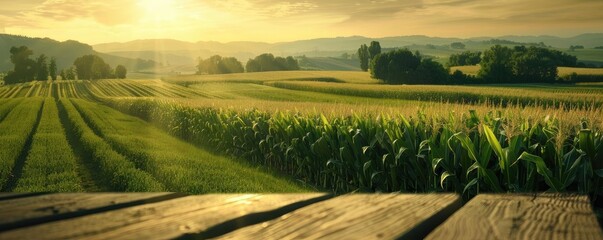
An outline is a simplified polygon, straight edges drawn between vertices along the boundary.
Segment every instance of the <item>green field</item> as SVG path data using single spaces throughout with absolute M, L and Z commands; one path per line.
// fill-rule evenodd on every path
M 603 68 L 586 68 L 564 67 L 558 67 L 558 75 L 562 77 L 565 76 L 575 73 L 579 75 L 603 75 Z M 480 68 L 479 65 L 475 65 L 477 66 L 459 66 L 451 67 L 449 71 L 454 72 L 455 70 L 459 70 L 464 73 L 470 75 L 477 75 L 478 72 Z
M 320 189 L 341 193 L 354 191 L 457 192 L 468 198 L 481 192 L 569 191 L 600 195 L 599 182 L 603 172 L 603 84 L 552 85 L 544 84 L 471 86 L 385 85 L 373 79 L 365 72 L 348 72 L 292 71 L 218 75 L 171 76 L 163 79 L 34 82 L 0 87 L 0 144 L 3 150 L 0 156 L 0 182 L 3 191 L 172 191 L 192 193 L 223 192 L 296 192 Z

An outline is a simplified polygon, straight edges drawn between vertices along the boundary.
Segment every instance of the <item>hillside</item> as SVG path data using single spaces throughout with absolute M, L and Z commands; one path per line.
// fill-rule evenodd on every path
M 135 70 L 152 66 L 154 63 L 147 60 L 121 57 L 95 51 L 90 45 L 71 40 L 61 42 L 48 38 L 34 38 L 5 34 L 0 34 L 0 72 L 12 69 L 13 65 L 10 61 L 10 48 L 14 46 L 26 46 L 34 51 L 33 59 L 41 54 L 44 54 L 49 57 L 55 57 L 57 60 L 58 69 L 66 68 L 72 65 L 73 61 L 79 57 L 88 54 L 96 54 L 103 58 L 108 63 L 114 67 L 119 64 L 126 66 L 129 70 Z
M 603 65 L 603 50 L 592 48 L 603 44 L 603 33 L 590 33 L 571 37 L 539 36 L 513 36 L 462 38 L 449 38 L 422 36 L 423 35 L 386 37 L 382 38 L 370 38 L 359 36 L 314 39 L 274 43 L 269 43 L 242 41 L 223 43 L 211 41 L 189 42 L 167 39 L 156 39 L 138 40 L 121 43 L 109 43 L 94 45 L 94 50 L 113 55 L 129 58 L 151 59 L 165 66 L 192 67 L 198 57 L 205 58 L 216 54 L 235 57 L 244 62 L 248 59 L 260 54 L 267 52 L 282 56 L 305 56 L 312 60 L 302 67 L 310 69 L 337 70 L 357 70 L 356 64 L 349 60 L 333 62 L 333 57 L 339 57 L 344 53 L 353 54 L 360 44 L 367 44 L 371 41 L 380 41 L 382 48 L 407 48 L 420 51 L 422 54 L 434 57 L 438 62 L 445 63 L 451 54 L 468 50 L 475 51 L 482 51 L 495 44 L 489 40 L 496 39 L 512 41 L 505 45 L 512 46 L 519 44 L 535 44 L 541 42 L 556 49 L 567 52 L 578 57 L 579 61 Z M 449 45 L 454 42 L 462 42 L 466 45 L 466 49 L 452 49 Z M 571 51 L 567 48 L 571 45 L 583 45 L 586 49 Z

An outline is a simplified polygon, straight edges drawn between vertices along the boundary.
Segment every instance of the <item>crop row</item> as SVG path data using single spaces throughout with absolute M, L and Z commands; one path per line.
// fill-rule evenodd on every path
M 135 165 L 122 155 L 114 151 L 111 146 L 93 132 L 87 125 L 69 99 L 64 98 L 59 100 L 61 109 L 67 116 L 68 127 L 71 127 L 68 131 L 74 134 L 82 148 L 84 152 L 89 152 L 88 161 L 93 161 L 94 171 L 98 173 L 101 184 L 115 191 L 161 191 L 165 188 L 151 176 L 147 173 L 141 170 L 137 169 Z
M 262 172 L 226 158 L 208 153 L 166 134 L 162 131 L 134 117 L 126 115 L 108 107 L 84 100 L 73 99 L 72 101 L 86 123 L 115 150 L 133 162 L 136 167 L 150 174 L 161 182 L 165 187 L 171 191 L 194 193 L 221 192 L 282 192 L 301 191 L 296 186 Z
M 295 90 L 319 92 L 350 96 L 355 96 L 377 98 L 385 98 L 460 103 L 477 104 L 490 103 L 505 106 L 509 105 L 550 107 L 561 108 L 597 108 L 603 106 L 603 101 L 602 92 L 597 89 L 592 90 L 589 92 L 576 92 L 570 88 L 558 90 L 553 95 L 551 91 L 544 91 L 539 89 L 502 87 L 479 87 L 457 86 L 405 86 L 350 84 L 331 83 L 321 82 L 304 82 L 283 81 L 279 82 L 267 83 L 273 87 Z
M 13 183 L 16 178 L 13 172 L 15 166 L 17 166 L 22 159 L 22 150 L 26 147 L 27 143 L 34 131 L 39 118 L 43 101 L 43 98 L 28 98 L 20 101 L 18 105 L 14 106 L 3 104 L 0 108 L 0 112 L 7 108 L 13 108 L 0 123 L 0 183 L 4 191 L 9 190 L 9 182 Z
M 21 192 L 74 192 L 83 190 L 78 175 L 78 168 L 75 156 L 66 138 L 65 131 L 60 122 L 58 113 L 58 109 L 54 99 L 50 98 L 46 98 L 44 102 L 41 118 L 32 140 L 31 147 L 28 153 L 23 169 L 23 173 L 17 182 L 16 188 L 12 191 Z
M 208 108 L 192 108 L 160 101 L 146 100 L 108 100 L 109 104 L 122 111 L 143 118 L 174 135 L 191 142 L 213 148 L 293 175 L 305 181 L 338 192 L 361 191 L 401 191 L 406 192 L 451 191 L 461 193 L 465 196 L 472 196 L 480 192 L 573 191 L 597 195 L 601 192 L 599 183 L 603 174 L 603 136 L 600 129 L 589 129 L 586 122 L 578 122 L 567 130 L 562 130 L 556 118 L 548 117 L 535 121 L 518 117 L 511 119 L 494 112 L 478 115 L 473 110 L 456 120 L 452 113 L 448 118 L 429 117 L 420 113 L 414 116 L 378 117 L 359 116 L 327 118 L 321 115 L 270 113 L 258 111 L 227 111 Z

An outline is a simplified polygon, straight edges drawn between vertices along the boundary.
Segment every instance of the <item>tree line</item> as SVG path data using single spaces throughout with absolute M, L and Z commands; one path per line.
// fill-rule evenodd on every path
M 449 74 L 449 69 L 427 57 L 422 56 L 418 51 L 414 53 L 407 49 L 398 49 L 380 54 L 380 46 L 378 42 L 372 42 L 370 46 L 379 46 L 379 53 L 373 55 L 376 51 L 370 52 L 371 47 L 364 44 L 357 50 L 360 58 L 360 65 L 363 70 L 370 70 L 371 77 L 382 80 L 386 83 L 393 84 L 451 84 L 480 83 L 522 83 L 553 82 L 559 80 L 557 66 L 564 66 L 573 67 L 578 65 L 576 57 L 556 50 L 535 46 L 516 46 L 512 48 L 499 45 L 493 46 L 482 53 L 466 51 L 458 54 L 450 55 L 449 66 L 474 65 L 478 63 L 481 67 L 477 76 L 466 75 L 459 71 Z
M 106 64 L 102 58 L 96 55 L 85 55 L 76 59 L 71 67 L 63 69 L 59 72 L 57 68 L 56 58 L 51 57 L 49 61 L 47 56 L 43 54 L 34 59 L 29 58 L 35 53 L 26 46 L 11 47 L 10 52 L 10 61 L 14 64 L 14 68 L 3 77 L 6 84 L 21 83 L 36 80 L 46 81 L 50 79 L 54 81 L 60 76 L 62 80 L 67 80 L 84 79 L 91 80 L 109 78 L 126 78 L 127 70 L 123 65 L 119 65 L 113 70 L 110 65 Z
M 219 55 L 215 55 L 205 59 L 198 58 L 197 74 L 225 74 L 232 73 L 253 72 L 276 71 L 281 71 L 298 70 L 300 69 L 298 61 L 291 56 L 285 58 L 281 57 L 275 57 L 273 54 L 265 53 L 257 56 L 253 59 L 249 59 L 244 68 L 242 63 L 233 57 L 223 57 Z

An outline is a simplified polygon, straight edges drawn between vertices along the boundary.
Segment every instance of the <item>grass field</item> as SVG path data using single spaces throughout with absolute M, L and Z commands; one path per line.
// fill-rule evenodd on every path
M 563 67 L 558 67 L 558 75 L 562 77 L 565 76 L 575 73 L 579 75 L 603 75 L 603 68 L 585 68 Z M 454 72 L 455 70 L 459 70 L 464 73 L 470 75 L 477 75 L 478 72 L 480 68 L 478 64 L 473 66 L 458 66 L 452 67 L 450 68 L 450 72 Z
M 353 191 L 391 191 L 414 192 L 453 191 L 469 197 L 481 192 L 567 191 L 588 193 L 595 197 L 600 194 L 598 185 L 603 172 L 603 110 L 603 84 L 551 85 L 546 84 L 469 86 L 383 85 L 364 72 L 293 71 L 287 72 L 193 76 L 175 76 L 164 79 L 35 82 L 0 87 L 0 137 L 3 151 L 0 155 L 2 189 L 8 191 L 174 191 L 194 193 L 219 192 L 294 192 L 321 189 L 341 193 Z M 52 164 L 42 161 L 44 154 L 53 155 Z

